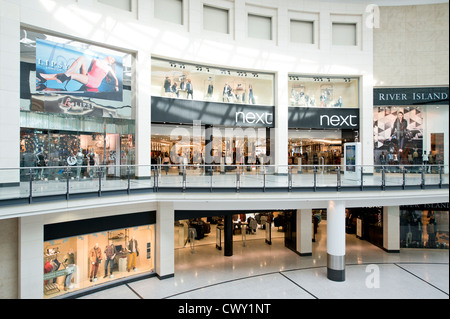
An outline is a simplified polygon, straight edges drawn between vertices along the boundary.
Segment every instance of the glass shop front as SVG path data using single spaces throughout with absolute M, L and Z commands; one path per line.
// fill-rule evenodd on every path
M 90 177 L 90 167 L 101 165 L 133 165 L 135 161 L 135 122 L 133 118 L 131 100 L 132 93 L 131 76 L 132 55 L 114 50 L 28 29 L 22 27 L 20 48 L 21 60 L 21 83 L 20 87 L 21 133 L 20 143 L 21 167 L 76 166 L 90 166 L 79 169 L 78 178 Z M 58 170 L 45 169 L 35 178 L 42 179 L 58 178 Z M 117 167 L 110 175 L 119 176 L 127 170 Z M 21 177 L 26 180 L 28 175 L 24 169 Z

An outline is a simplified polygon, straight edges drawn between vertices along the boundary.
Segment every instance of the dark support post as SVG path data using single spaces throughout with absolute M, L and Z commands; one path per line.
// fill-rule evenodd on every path
M 210 125 L 205 125 L 205 175 L 212 175 L 213 173 L 211 163 L 212 165 L 213 158 L 212 154 L 213 148 L 213 127 Z
M 224 256 L 233 256 L 233 218 L 232 220 L 233 214 L 229 214 L 224 216 Z

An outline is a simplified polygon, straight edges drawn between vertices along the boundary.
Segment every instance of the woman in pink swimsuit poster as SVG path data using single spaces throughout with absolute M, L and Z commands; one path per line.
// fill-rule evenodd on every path
M 74 80 L 86 86 L 86 91 L 93 91 L 97 90 L 105 79 L 108 83 L 114 80 L 115 84 L 114 91 L 119 92 L 119 81 L 116 76 L 115 67 L 116 62 L 114 57 L 108 56 L 103 59 L 92 59 L 91 63 L 89 66 L 85 57 L 81 56 L 73 62 L 66 72 L 62 73 L 53 74 L 37 73 L 36 75 L 39 83 L 45 83 L 46 81 L 53 80 L 63 83 Z

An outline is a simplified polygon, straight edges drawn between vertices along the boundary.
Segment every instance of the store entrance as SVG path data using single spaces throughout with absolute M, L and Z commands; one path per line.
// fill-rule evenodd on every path
M 153 164 L 164 164 L 166 157 L 169 161 L 169 165 L 172 165 L 168 173 L 178 174 L 179 164 L 196 165 L 206 163 L 206 145 L 208 144 L 205 137 L 207 133 L 205 126 L 174 125 L 166 124 L 152 124 L 152 133 L 151 156 Z M 270 164 L 270 136 L 265 130 L 260 130 L 220 127 L 212 127 L 210 132 L 212 133 L 211 150 L 211 164 L 216 165 L 226 165 L 226 170 L 235 170 L 237 165 L 251 165 Z
M 288 145 L 289 149 L 289 155 L 288 162 L 290 165 L 321 166 L 341 165 L 342 161 L 344 144 L 350 142 L 354 142 L 358 134 L 356 131 L 346 130 L 295 130 L 291 129 L 289 132 L 289 141 Z
M 230 218 L 233 226 L 229 228 L 231 231 L 232 245 L 241 245 L 245 247 L 249 241 L 260 241 L 261 244 L 266 244 L 270 246 L 273 240 L 284 239 L 286 229 L 285 212 L 281 211 L 268 212 L 265 211 L 261 212 L 243 212 L 229 213 L 226 215 L 216 215 L 198 212 L 192 212 L 188 214 L 181 212 L 177 214 L 177 219 L 174 226 L 175 228 L 174 235 L 175 249 L 190 249 L 194 253 L 198 247 L 208 248 L 211 253 L 215 253 L 219 252 L 225 254 L 225 247 L 227 238 L 226 229 L 226 217 Z

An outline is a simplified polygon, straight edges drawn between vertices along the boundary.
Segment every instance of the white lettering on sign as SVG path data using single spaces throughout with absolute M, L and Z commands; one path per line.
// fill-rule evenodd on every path
M 379 100 L 388 101 L 396 101 L 407 100 L 407 95 L 404 93 L 397 93 L 393 94 L 387 93 L 379 93 Z
M 355 127 L 359 124 L 353 122 L 358 117 L 354 115 L 341 116 L 343 115 L 331 115 L 333 116 L 326 115 L 322 115 L 320 118 L 320 125 L 323 126 L 325 125 L 330 126 L 336 127 L 347 126 Z
M 269 125 L 273 124 L 273 114 L 271 113 L 260 113 L 262 114 L 251 112 L 236 112 L 236 123 L 258 124 L 260 123 L 262 124 Z

